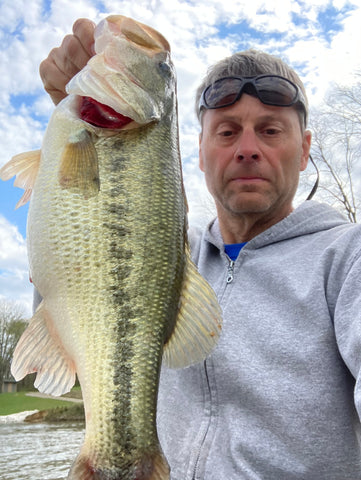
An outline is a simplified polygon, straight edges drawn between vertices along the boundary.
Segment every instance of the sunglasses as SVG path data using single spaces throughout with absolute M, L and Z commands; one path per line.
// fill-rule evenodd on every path
M 230 106 L 240 99 L 243 92 L 253 95 L 255 94 L 261 102 L 267 105 L 285 107 L 292 106 L 298 103 L 302 105 L 304 111 L 306 124 L 306 113 L 307 111 L 305 99 L 299 87 L 291 81 L 279 75 L 260 75 L 251 77 L 224 77 L 217 80 L 206 88 L 202 93 L 199 103 L 199 111 L 203 108 L 210 109 L 215 109 Z

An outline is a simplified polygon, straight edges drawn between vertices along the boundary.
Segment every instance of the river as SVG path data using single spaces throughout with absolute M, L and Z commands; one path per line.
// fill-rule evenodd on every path
M 32 424 L 21 422 L 15 423 L 0 423 L 0 480 L 62 480 L 66 478 L 71 465 L 79 450 L 84 436 L 84 426 L 80 424 L 71 424 L 67 423 L 57 424 L 38 423 Z

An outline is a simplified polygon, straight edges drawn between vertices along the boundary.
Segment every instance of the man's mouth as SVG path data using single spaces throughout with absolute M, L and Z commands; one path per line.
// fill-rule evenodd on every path
M 251 183 L 255 183 L 268 181 L 265 178 L 257 176 L 238 176 L 231 179 L 232 182 Z

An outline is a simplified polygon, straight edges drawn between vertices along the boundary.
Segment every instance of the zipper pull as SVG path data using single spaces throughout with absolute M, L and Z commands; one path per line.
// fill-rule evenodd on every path
M 233 260 L 229 260 L 229 263 L 227 271 L 227 278 L 226 283 L 228 284 L 232 282 L 234 277 L 234 264 L 235 262 Z

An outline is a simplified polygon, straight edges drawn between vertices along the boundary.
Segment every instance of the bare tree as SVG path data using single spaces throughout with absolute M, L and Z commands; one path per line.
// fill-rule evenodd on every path
M 27 325 L 27 321 L 26 321 L 20 307 L 17 304 L 5 301 L 1 301 L 0 304 L 0 394 L 3 381 L 10 378 L 10 367 L 15 347 L 20 337 Z
M 361 180 L 361 83 L 359 82 L 349 87 L 335 85 L 327 96 L 323 107 L 311 113 L 310 127 L 313 134 L 313 141 L 312 154 L 321 172 L 320 190 L 322 198 L 346 214 L 351 222 L 357 222 L 357 212 L 361 204 L 361 195 L 357 194 Z

